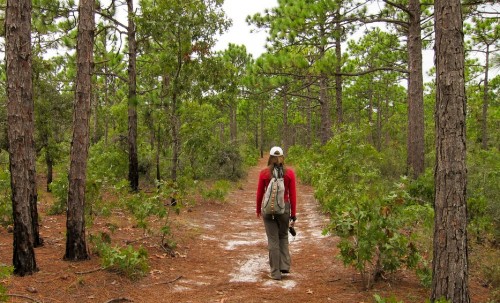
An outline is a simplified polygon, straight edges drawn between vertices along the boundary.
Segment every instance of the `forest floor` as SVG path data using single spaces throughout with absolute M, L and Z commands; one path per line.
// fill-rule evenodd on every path
M 41 223 L 40 232 L 46 244 L 36 249 L 36 258 L 39 271 L 31 276 L 21 277 L 12 277 L 0 282 L 7 286 L 8 302 L 172 302 L 195 303 L 216 302 L 220 303 L 241 302 L 375 302 L 374 295 L 378 294 L 383 298 L 395 297 L 398 302 L 425 302 L 431 291 L 421 286 L 412 271 L 401 270 L 376 283 L 372 289 L 364 290 L 360 275 L 354 269 L 345 267 L 338 257 L 337 238 L 322 235 L 322 230 L 328 223 L 328 218 L 320 212 L 311 187 L 298 183 L 297 237 L 290 237 L 292 264 L 291 273 L 279 281 L 268 279 L 268 262 L 267 243 L 263 224 L 255 215 L 255 195 L 259 171 L 266 164 L 262 159 L 257 166 L 250 169 L 246 178 L 230 192 L 226 202 L 201 202 L 182 209 L 179 215 L 171 215 L 172 229 L 177 246 L 173 257 L 159 247 L 159 238 L 145 238 L 142 229 L 133 227 L 134 221 L 122 213 L 116 211 L 111 218 L 97 219 L 87 232 L 95 234 L 101 231 L 108 232 L 116 245 L 124 245 L 132 241 L 137 248 L 140 244 L 148 250 L 150 272 L 138 281 L 132 281 L 122 275 L 105 270 L 98 270 L 101 266 L 99 257 L 93 254 L 90 260 L 81 262 L 68 262 L 62 260 L 65 248 L 65 215 L 48 216 L 44 212 L 52 202 L 47 194 L 40 196 Z M 0 263 L 12 264 L 12 234 L 0 226 Z M 470 274 L 470 289 L 472 302 L 488 302 L 489 289 L 481 285 L 480 278 Z M 106 228 L 110 220 L 119 227 L 112 232 Z

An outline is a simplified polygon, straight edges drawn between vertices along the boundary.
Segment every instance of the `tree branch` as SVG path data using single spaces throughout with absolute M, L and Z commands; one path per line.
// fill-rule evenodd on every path
M 387 4 L 397 8 L 403 11 L 408 14 L 412 14 L 411 13 L 407 7 L 401 5 L 388 0 L 383 0 L 383 2 L 385 2 Z
M 381 67 L 379 68 L 375 68 L 355 73 L 334 73 L 334 75 L 347 76 L 359 76 L 371 73 L 378 71 L 393 71 L 407 74 L 410 72 L 407 70 L 390 67 Z
M 35 299 L 24 295 L 16 294 L 5 294 L 8 296 L 12 297 L 16 297 L 30 300 L 34 302 L 41 303 L 41 302 Z
M 128 83 L 128 79 L 121 76 L 117 74 L 113 73 L 96 72 L 92 73 L 95 75 L 109 76 L 113 76 L 118 78 L 126 83 Z

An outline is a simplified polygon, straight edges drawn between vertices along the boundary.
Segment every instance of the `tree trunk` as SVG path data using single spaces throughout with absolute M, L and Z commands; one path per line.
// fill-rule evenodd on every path
M 288 121 L 288 104 L 287 91 L 287 87 L 284 87 L 283 92 L 283 136 L 282 140 L 283 144 L 283 151 L 284 151 L 286 155 L 290 144 L 290 133 Z
M 443 298 L 451 302 L 458 303 L 470 302 L 468 287 L 467 215 L 466 192 L 467 175 L 466 160 L 466 130 L 465 126 L 466 110 L 465 80 L 464 73 L 464 49 L 462 16 L 460 0 L 435 0 L 436 98 L 436 156 L 435 179 L 435 216 L 433 250 L 433 270 L 431 302 Z
M 158 125 L 157 137 L 156 156 L 156 180 L 159 181 L 161 180 L 160 160 L 161 146 L 161 125 Z
M 50 186 L 53 181 L 53 161 L 52 156 L 50 152 L 46 151 L 45 159 L 47 168 L 46 179 L 47 179 L 46 184 L 46 188 L 47 192 L 51 192 Z
M 312 104 L 311 100 L 313 94 L 312 94 L 310 86 L 307 87 L 307 91 L 306 106 L 306 145 L 309 149 L 312 145 L 313 140 L 312 136 L 313 134 L 312 127 Z
M 34 248 L 35 244 L 35 238 L 34 231 L 38 232 L 37 223 L 37 217 L 33 222 L 33 206 L 36 206 L 36 182 L 34 178 L 35 170 L 35 160 L 30 158 L 35 156 L 33 133 L 34 132 L 32 75 L 31 30 L 31 15 L 32 7 L 31 0 L 9 0 L 7 3 L 5 20 L 7 95 L 8 100 L 7 107 L 9 154 L 9 161 L 11 177 L 12 205 L 14 225 L 13 246 L 13 258 L 14 274 L 21 276 L 32 274 L 37 271 Z
M 331 137 L 331 127 L 330 106 L 330 102 L 328 98 L 328 80 L 325 74 L 320 77 L 320 96 L 321 118 L 321 132 L 320 136 L 322 144 L 326 144 Z
M 265 105 L 264 100 L 265 99 L 261 98 L 260 103 L 260 157 L 263 158 L 264 156 L 264 146 L 265 142 L 264 137 L 264 109 Z
M 482 142 L 481 146 L 483 150 L 488 148 L 488 142 L 487 121 L 489 101 L 489 95 L 488 97 L 489 91 L 489 81 L 488 77 L 489 71 L 489 63 L 490 47 L 491 46 L 487 45 L 486 54 L 485 70 L 484 89 L 483 97 L 482 118 L 482 126 L 481 128 Z
M 93 114 L 94 116 L 92 134 L 92 144 L 96 144 L 99 140 L 98 120 L 99 118 L 98 112 L 99 110 L 99 95 L 97 91 L 94 92 L 93 105 L 93 109 L 94 107 Z
M 331 138 L 331 129 L 332 125 L 330 111 L 330 101 L 328 97 L 328 79 L 327 75 L 323 72 L 321 72 L 319 78 L 320 95 L 321 119 L 321 128 L 320 135 L 321 143 L 324 144 Z M 319 51 L 319 58 L 323 58 L 326 53 L 325 46 L 321 44 Z M 320 38 L 323 39 L 325 35 L 325 31 L 322 27 L 320 30 Z
M 229 105 L 229 109 L 230 127 L 230 141 L 233 146 L 236 146 L 237 140 L 237 107 L 236 103 L 231 102 Z
M 407 146 L 407 167 L 409 175 L 415 179 L 424 172 L 424 158 L 425 154 L 424 147 L 424 116 L 422 58 L 421 19 L 421 15 L 420 0 L 409 0 L 409 26 L 407 47 L 408 47 L 409 72 L 408 93 L 408 123 Z
M 91 81 L 93 61 L 93 42 L 95 26 L 94 13 L 94 0 L 80 0 L 79 5 L 79 15 L 77 41 L 77 68 L 75 98 L 73 120 L 73 138 L 71 143 L 69 180 L 67 216 L 67 233 L 66 250 L 64 259 L 76 261 L 89 259 L 85 238 L 85 201 L 86 173 L 89 143 L 89 122 L 91 99 L 92 94 L 91 85 Z
M 109 128 L 109 115 L 107 111 L 105 111 L 104 114 L 104 143 L 106 147 L 108 146 Z M 104 107 L 107 107 L 111 103 L 109 100 L 109 88 L 110 82 L 108 77 L 106 74 L 104 81 L 105 81 L 104 94 Z M 106 63 L 105 66 L 105 72 L 108 73 L 108 67 Z
M 174 91 L 173 97 L 172 110 L 171 120 L 172 128 L 172 139 L 173 143 L 172 150 L 172 158 L 171 177 L 172 181 L 177 182 L 180 148 L 180 115 L 177 108 L 177 95 Z
M 128 120 L 128 140 L 129 162 L 129 173 L 128 178 L 132 191 L 138 191 L 139 183 L 137 144 L 137 104 L 136 81 L 136 58 L 137 54 L 136 49 L 135 24 L 133 19 L 134 15 L 133 4 L 133 0 L 127 0 L 128 14 L 128 44 L 129 50 L 128 73 Z
M 378 90 L 377 104 L 376 127 L 376 136 L 375 145 L 378 152 L 380 152 L 382 148 L 382 103 L 381 101 L 382 97 L 380 93 L 380 90 Z
M 336 102 L 337 126 L 339 126 L 343 123 L 342 84 L 343 80 L 341 74 L 340 76 L 341 71 L 342 63 L 341 34 L 343 30 L 340 21 L 341 17 L 340 12 L 340 7 L 339 5 L 336 14 L 336 20 L 339 22 L 336 22 L 335 35 L 335 52 L 336 56 L 335 73 L 336 71 L 335 78 L 335 84 Z

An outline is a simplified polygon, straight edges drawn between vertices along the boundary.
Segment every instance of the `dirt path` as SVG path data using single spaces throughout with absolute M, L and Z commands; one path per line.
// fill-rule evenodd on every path
M 212 205 L 208 207 L 195 207 L 191 213 L 189 222 L 192 228 L 201 232 L 186 250 L 186 257 L 181 264 L 176 264 L 178 269 L 184 268 L 183 278 L 170 287 L 169 302 L 279 302 L 286 301 L 309 302 L 373 302 L 373 294 L 379 291 L 382 295 L 386 290 L 363 291 L 359 277 L 355 271 L 345 268 L 337 258 L 336 238 L 322 235 L 322 231 L 329 219 L 320 213 L 311 188 L 298 183 L 298 220 L 296 224 L 297 237 L 290 237 L 290 246 L 292 258 L 291 274 L 284 277 L 281 282 L 267 278 L 268 268 L 267 242 L 263 222 L 255 217 L 255 195 L 259 171 L 266 164 L 262 159 L 258 166 L 251 169 L 241 188 L 230 193 L 225 205 Z M 389 292 L 406 292 L 410 289 L 416 303 L 424 293 L 413 283 L 399 283 L 397 290 L 386 284 Z
M 278 282 L 267 278 L 268 268 L 267 242 L 263 224 L 255 215 L 255 194 L 257 186 L 258 174 L 265 162 L 261 160 L 258 166 L 250 169 L 246 180 L 242 180 L 240 188 L 232 191 L 225 203 L 201 203 L 172 217 L 174 234 L 177 241 L 176 256 L 172 258 L 158 248 L 158 240 L 147 238 L 134 243 L 148 249 L 150 271 L 147 276 L 135 282 L 115 273 L 103 270 L 91 271 L 100 267 L 99 258 L 94 256 L 88 261 L 75 263 L 62 261 L 64 250 L 65 216 L 42 216 L 41 236 L 46 240 L 46 246 L 36 249 L 37 263 L 41 270 L 34 275 L 26 277 L 12 277 L 3 283 L 8 285 L 8 293 L 27 296 L 39 302 L 128 302 L 164 302 L 203 303 L 256 302 L 374 302 L 373 294 L 380 294 L 383 298 L 395 295 L 399 302 L 424 302 L 429 292 L 422 288 L 411 273 L 403 271 L 391 276 L 390 280 L 376 284 L 371 291 L 364 291 L 356 271 L 344 267 L 337 257 L 336 238 L 322 235 L 322 230 L 329 221 L 319 210 L 310 187 L 298 184 L 297 236 L 289 238 L 292 261 L 291 273 Z M 119 212 L 112 220 L 119 227 L 112 235 L 113 241 L 119 245 L 142 238 L 142 230 L 132 227 L 133 222 Z M 4 228 L 0 228 L 0 263 L 11 264 L 12 234 L 8 234 Z M 90 232 L 106 231 L 106 222 L 97 220 L 92 227 Z M 10 302 L 33 302 L 23 297 L 9 297 Z M 481 296 L 477 291 L 473 302 L 486 302 Z M 41 209 L 46 208 L 49 202 L 42 197 Z

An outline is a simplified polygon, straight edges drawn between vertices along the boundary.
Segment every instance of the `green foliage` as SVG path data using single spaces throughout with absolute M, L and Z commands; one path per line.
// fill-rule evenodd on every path
M 104 183 L 104 184 L 118 181 L 128 174 L 128 156 L 124 148 L 122 148 L 118 145 L 106 145 L 104 141 L 101 141 L 91 146 L 89 153 L 88 164 L 88 175 L 90 179 L 101 180 L 96 183 Z
M 246 167 L 253 166 L 257 164 L 259 156 L 259 152 L 255 147 L 248 145 L 244 145 L 240 146 L 240 154 L 243 160 L 243 165 Z
M 301 182 L 305 184 L 311 185 L 312 183 L 313 174 L 315 173 L 315 167 L 316 159 L 320 156 L 316 153 L 310 153 L 309 150 L 319 150 L 321 146 L 316 146 L 309 149 L 305 147 L 296 145 L 289 148 L 288 155 L 286 159 L 287 163 L 295 166 L 296 172 L 299 177 Z
M 0 282 L 12 275 L 13 271 L 13 267 L 2 264 L 0 264 Z M 7 290 L 3 284 L 4 283 L 0 283 L 0 302 L 6 302 L 7 298 L 5 295 Z
M 50 185 L 50 188 L 55 200 L 48 210 L 48 214 L 51 215 L 62 214 L 66 209 L 68 192 L 69 186 L 69 182 L 67 172 L 60 172 Z
M 362 275 L 366 288 L 371 287 L 371 282 L 386 272 L 393 272 L 402 267 L 421 268 L 423 260 L 418 251 L 418 229 L 431 226 L 433 212 L 429 205 L 414 203 L 408 192 L 409 181 L 405 178 L 392 181 L 381 174 L 382 156 L 371 145 L 364 143 L 365 131 L 346 128 L 343 132 L 339 133 L 322 148 L 310 150 L 307 154 L 310 160 L 300 159 L 299 168 L 305 163 L 308 176 L 315 188 L 315 196 L 332 218 L 328 231 L 340 237 L 339 247 L 340 257 L 345 264 L 355 267 Z M 301 179 L 304 169 L 298 168 Z
M 225 180 L 217 180 L 216 182 L 207 188 L 202 187 L 200 191 L 202 198 L 206 201 L 224 202 L 226 200 L 226 196 L 230 189 L 232 184 L 229 181 Z
M 0 225 L 5 226 L 13 224 L 12 211 L 11 191 L 10 182 L 10 174 L 8 168 L 0 168 Z
M 148 253 L 142 246 L 137 249 L 130 245 L 121 248 L 119 247 L 112 247 L 108 242 L 101 239 L 95 242 L 96 249 L 101 258 L 102 266 L 108 270 L 117 272 L 124 275 L 130 279 L 137 280 L 146 275 L 149 269 L 148 260 Z
M 388 298 L 383 298 L 379 295 L 377 294 L 375 294 L 373 295 L 376 303 L 404 303 L 403 301 L 399 301 L 393 296 L 392 296 Z
M 494 302 L 499 302 L 500 300 L 500 265 L 498 264 L 486 264 L 488 265 L 483 265 L 483 271 L 488 282 L 492 289 L 492 298 Z
M 220 145 L 215 148 L 212 152 L 212 156 L 209 162 L 209 168 L 215 178 L 225 179 L 232 180 L 237 180 L 243 176 L 243 160 L 238 150 L 233 147 L 229 145 L 224 146 Z
M 158 195 L 149 196 L 143 193 L 139 192 L 134 194 L 129 195 L 125 200 L 125 204 L 127 208 L 131 213 L 134 217 L 136 221 L 137 227 L 147 230 L 149 226 L 148 222 L 150 216 L 155 215 L 161 218 L 165 217 L 166 213 L 166 209 L 163 202 Z
M 184 192 L 177 187 L 177 183 L 173 184 L 168 182 L 160 182 L 157 186 L 155 194 L 146 194 L 141 192 L 137 193 L 131 193 L 125 192 L 128 187 L 124 187 L 119 194 L 121 202 L 124 204 L 136 221 L 136 226 L 143 229 L 145 233 L 147 232 L 161 235 L 161 243 L 164 247 L 166 245 L 171 248 L 175 246 L 175 242 L 172 238 L 169 217 L 171 211 L 179 213 L 184 203 Z M 152 215 L 164 222 L 158 229 L 154 229 L 149 223 L 157 220 L 151 220 Z M 171 198 L 176 198 L 176 205 L 170 206 Z
M 489 150 L 477 150 L 469 153 L 468 158 L 468 188 L 467 193 L 469 229 L 470 233 L 479 243 L 483 243 L 486 239 L 494 243 L 500 243 L 500 154 L 497 149 L 491 149 Z
M 434 167 L 428 167 L 422 175 L 421 175 L 415 180 L 410 183 L 408 187 L 408 191 L 411 197 L 417 200 L 421 203 L 432 205 L 434 204 Z

